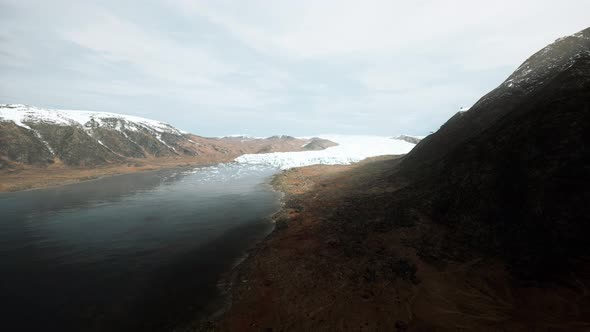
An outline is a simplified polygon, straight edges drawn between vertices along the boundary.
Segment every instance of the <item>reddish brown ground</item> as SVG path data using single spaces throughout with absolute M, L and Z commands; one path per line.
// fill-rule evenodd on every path
M 233 159 L 231 155 L 227 157 L 206 158 L 192 157 L 164 158 L 158 158 L 131 160 L 127 163 L 123 164 L 114 164 L 91 167 L 73 167 L 64 165 L 58 162 L 48 167 L 38 167 L 26 165 L 19 165 L 19 167 L 13 170 L 5 171 L 0 172 L 0 192 L 26 190 L 57 186 L 95 179 L 106 176 L 167 168 L 182 167 L 204 164 L 230 161 Z
M 353 166 L 313 166 L 290 170 L 277 177 L 274 182 L 276 188 L 286 193 L 285 207 L 277 217 L 277 229 L 261 243 L 235 272 L 231 291 L 232 303 L 221 319 L 209 329 L 224 331 L 542 331 L 590 331 L 590 288 L 583 282 L 566 287 L 544 288 L 514 286 L 502 263 L 488 259 L 479 259 L 467 262 L 427 262 L 417 255 L 415 243 L 421 233 L 439 231 L 427 220 L 419 220 L 414 227 L 402 227 L 389 232 L 368 232 L 357 241 L 352 237 L 341 236 L 337 229 L 337 212 L 341 200 L 361 190 L 387 191 L 396 189 L 387 186 L 371 188 L 362 185 L 379 169 L 379 163 L 364 162 Z M 400 259 L 408 262 L 416 268 L 415 276 L 400 263 Z M 388 265 L 399 267 L 392 273 Z

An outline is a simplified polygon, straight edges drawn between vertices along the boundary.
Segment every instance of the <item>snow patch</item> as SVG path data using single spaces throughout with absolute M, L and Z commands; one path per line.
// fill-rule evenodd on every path
M 55 155 L 55 153 L 53 149 L 51 147 L 48 142 L 44 140 L 40 133 L 36 130 L 30 128 L 28 129 L 32 130 L 35 135 L 45 146 L 50 152 L 53 155 Z
M 158 141 L 159 141 L 168 148 L 173 150 L 173 151 L 177 152 L 177 150 L 173 147 L 169 145 L 162 139 L 162 135 L 158 133 L 155 135 Z

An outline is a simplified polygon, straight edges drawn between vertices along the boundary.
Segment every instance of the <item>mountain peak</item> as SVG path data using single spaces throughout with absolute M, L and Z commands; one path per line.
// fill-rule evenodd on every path
M 517 68 L 516 71 L 500 86 L 516 90 L 520 90 L 525 93 L 534 90 L 536 86 L 546 82 L 552 76 L 567 69 L 570 66 L 585 53 L 590 53 L 590 28 L 587 28 L 572 35 L 560 38 L 545 47 L 530 57 Z
M 583 38 L 590 39 L 590 27 L 587 28 L 582 30 L 572 35 L 572 36 L 580 38 Z
M 531 56 L 525 61 L 500 85 L 477 101 L 469 110 L 455 115 L 434 134 L 424 139 L 432 144 L 420 144 L 406 157 L 404 162 L 425 165 L 435 165 L 448 153 L 475 138 L 490 128 L 490 126 L 506 116 L 514 116 L 518 113 L 529 111 L 532 97 L 535 101 L 549 91 L 553 93 L 583 90 L 587 83 L 585 79 L 590 56 L 590 27 L 575 34 L 561 38 L 543 48 Z M 560 77 L 575 75 L 576 70 L 582 72 L 581 78 L 568 80 L 569 84 L 562 84 Z

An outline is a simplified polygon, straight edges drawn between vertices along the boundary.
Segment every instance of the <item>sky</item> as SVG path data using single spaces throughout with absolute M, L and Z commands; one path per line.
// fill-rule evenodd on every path
M 590 0 L 502 0 L 488 1 L 466 0 L 417 0 L 413 1 L 375 0 L 233 0 L 190 1 L 186 0 L 128 1 L 0 0 L 0 103 L 18 103 L 51 108 L 102 111 L 134 115 L 164 121 L 186 131 L 205 136 L 237 135 L 268 136 L 276 134 L 304 136 L 322 133 L 384 135 L 410 134 L 423 135 L 436 130 L 461 107 L 468 107 L 499 84 L 530 55 L 561 36 L 569 35 L 590 26 Z

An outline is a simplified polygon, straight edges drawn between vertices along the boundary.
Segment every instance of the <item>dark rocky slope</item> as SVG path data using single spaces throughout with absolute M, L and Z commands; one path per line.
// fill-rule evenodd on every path
M 432 218 L 433 222 L 445 225 L 450 229 L 445 239 L 429 244 L 433 246 L 428 252 L 450 255 L 455 251 L 467 256 L 473 250 L 505 258 L 514 273 L 523 280 L 541 280 L 567 274 L 567 271 L 587 269 L 590 250 L 586 237 L 590 232 L 590 192 L 586 185 L 590 180 L 590 152 L 587 145 L 590 140 L 590 28 L 577 34 L 561 39 L 541 50 L 526 61 L 500 86 L 485 96 L 468 111 L 457 115 L 417 146 L 401 163 L 396 174 L 389 177 L 392 182 L 402 179 L 413 184 L 402 191 L 407 200 L 403 205 L 418 206 Z M 451 246 L 461 246 L 460 250 Z

